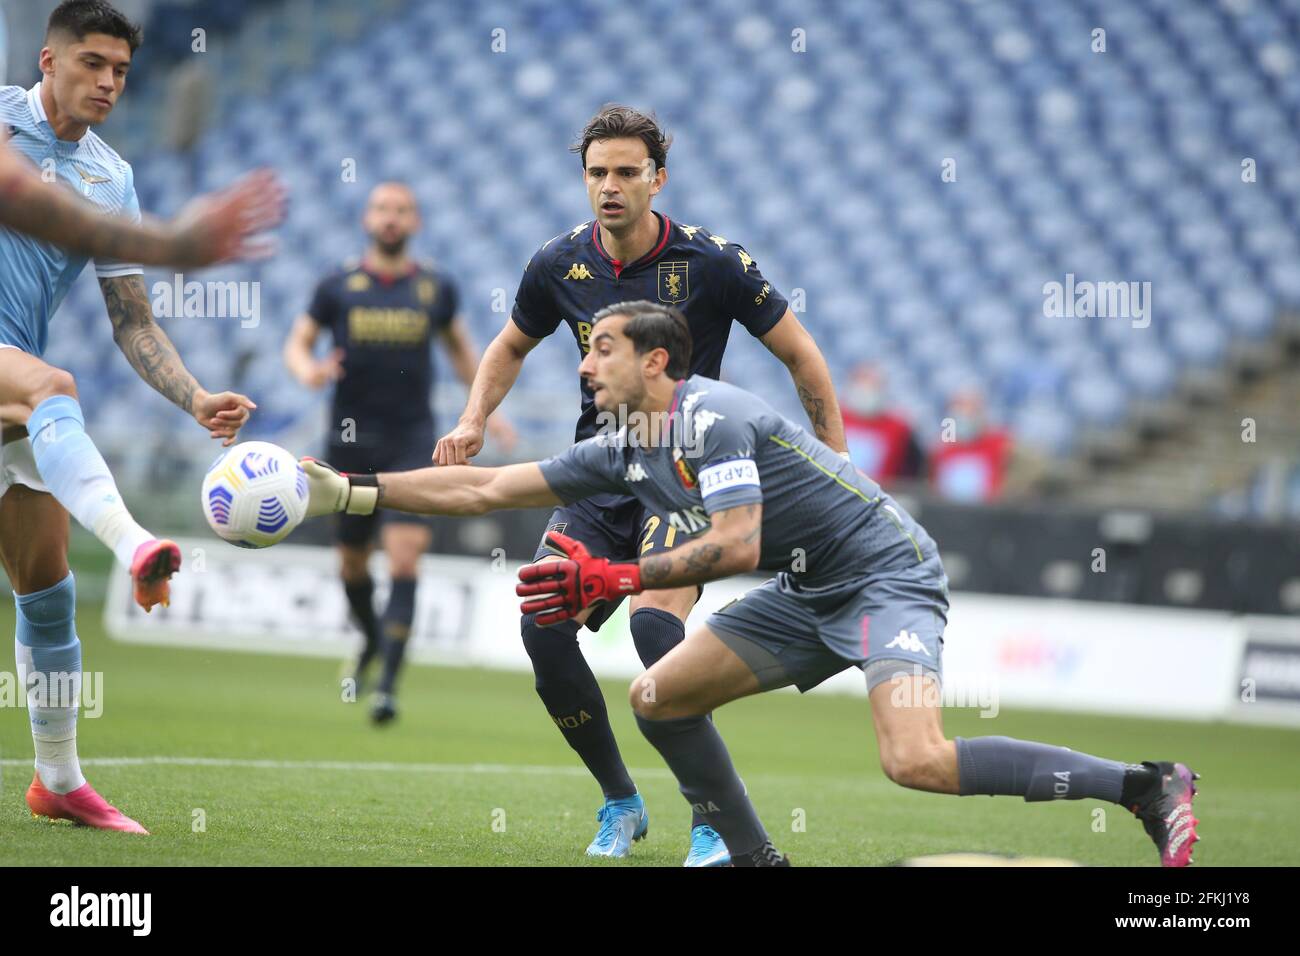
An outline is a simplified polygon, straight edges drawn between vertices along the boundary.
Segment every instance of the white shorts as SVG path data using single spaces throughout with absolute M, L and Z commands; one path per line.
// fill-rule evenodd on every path
M 48 488 L 43 484 L 36 466 L 30 440 L 24 437 L 0 445 L 0 499 L 12 485 L 20 484 L 36 491 L 48 493 Z
M 0 444 L 0 499 L 14 484 L 20 484 L 37 491 L 48 493 L 48 489 L 42 482 L 36 467 L 30 441 L 27 437 Z M 0 343 L 0 349 L 9 348 L 19 349 L 15 345 Z

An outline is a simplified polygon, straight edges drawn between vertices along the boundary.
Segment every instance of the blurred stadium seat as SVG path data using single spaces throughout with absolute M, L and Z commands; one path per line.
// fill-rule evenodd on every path
M 449 17 L 439 5 L 388 3 L 388 14 L 361 21 L 342 0 L 313 4 L 307 42 L 299 3 L 245 4 L 229 0 L 210 9 L 222 107 L 192 156 L 180 158 L 151 148 L 167 53 L 185 43 L 192 18 L 159 3 L 150 26 L 162 49 L 120 130 L 145 209 L 164 214 L 255 163 L 278 167 L 294 192 L 278 258 L 245 271 L 262 282 L 261 325 L 238 333 L 231 319 L 173 320 L 168 331 L 213 381 L 234 380 L 261 401 L 257 435 L 273 438 L 320 414 L 321 398 L 294 387 L 279 368 L 278 342 L 319 275 L 360 246 L 357 221 L 366 186 L 384 177 L 411 180 L 427 214 L 422 246 L 461 279 L 466 314 L 480 343 L 500 327 L 524 262 L 545 239 L 589 217 L 568 142 L 602 100 L 629 98 L 657 112 L 677 138 L 661 210 L 743 242 L 780 290 L 803 289 L 810 324 L 843 381 L 850 366 L 868 357 L 890 368 L 895 397 L 926 441 L 937 441 L 939 413 L 955 387 L 977 385 L 1020 442 L 1062 456 L 1088 433 L 1122 428 L 1139 404 L 1169 399 L 1183 383 L 1271 341 L 1280 311 L 1300 307 L 1300 170 L 1298 0 L 1229 4 L 918 0 L 854 3 L 720 0 L 699 10 L 660 0 L 583 15 L 583 5 L 477 3 Z M 48 360 L 77 370 L 101 435 L 175 414 L 152 400 L 114 352 L 93 281 L 83 280 L 66 301 Z M 1075 319 L 1044 315 L 1044 283 L 1089 280 L 1152 283 L 1150 327 L 1121 318 Z M 524 366 L 520 388 L 575 399 L 567 344 Z M 738 333 L 723 371 L 745 387 L 773 381 L 770 356 Z M 529 419 L 529 452 L 556 449 L 571 436 L 567 415 Z M 496 29 L 504 28 L 505 53 L 483 57 Z M 1094 26 L 1106 28 L 1105 53 L 1086 42 Z M 774 399 L 793 415 L 799 406 L 783 386 Z M 796 28 L 816 57 L 790 52 Z M 340 177 L 344 160 L 356 160 L 357 183 Z M 444 395 L 443 419 L 456 412 L 456 393 Z M 1254 161 L 1258 181 L 1242 181 L 1245 159 Z M 955 183 L 940 175 L 952 159 Z

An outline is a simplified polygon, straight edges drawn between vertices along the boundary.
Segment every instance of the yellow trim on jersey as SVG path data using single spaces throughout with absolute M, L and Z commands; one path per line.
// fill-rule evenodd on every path
M 824 474 L 868 504 L 873 504 L 880 501 L 881 495 L 869 498 L 863 492 L 823 466 L 797 446 L 785 441 L 773 433 L 768 438 L 785 449 L 794 451 Z M 913 536 L 903 529 L 902 525 L 889 509 L 885 507 L 884 511 L 899 532 L 904 535 L 913 546 L 919 562 L 924 560 L 920 548 Z

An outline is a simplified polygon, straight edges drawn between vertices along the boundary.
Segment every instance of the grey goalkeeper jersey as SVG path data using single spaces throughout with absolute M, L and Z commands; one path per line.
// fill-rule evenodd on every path
M 801 586 L 816 587 L 880 572 L 901 573 L 938 554 L 936 546 L 925 530 L 867 476 L 796 424 L 778 414 L 757 396 L 731 385 L 697 375 L 678 383 L 670 412 L 648 430 L 659 437 L 650 448 L 637 445 L 628 426 L 609 428 L 540 463 L 546 482 L 566 504 L 606 491 L 634 495 L 648 511 L 647 521 L 667 522 L 669 547 L 705 532 L 715 512 L 752 504 L 762 504 L 760 569 L 790 572 Z

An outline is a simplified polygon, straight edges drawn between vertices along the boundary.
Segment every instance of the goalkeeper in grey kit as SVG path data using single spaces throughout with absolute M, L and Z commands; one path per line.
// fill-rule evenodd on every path
M 1027 801 L 1093 798 L 1121 804 L 1141 819 L 1165 866 L 1186 866 L 1197 838 L 1192 808 L 1196 775 L 1181 762 L 1126 763 L 1005 736 L 946 739 L 939 704 L 948 586 L 933 539 L 895 501 L 840 456 L 750 392 L 700 376 L 685 377 L 690 362 L 690 331 L 678 310 L 653 302 L 612 305 L 594 315 L 590 349 L 580 368 L 600 411 L 619 415 L 624 427 L 598 434 L 545 461 L 492 468 L 449 466 L 378 475 L 344 475 L 313 459 L 302 460 L 310 483 L 309 517 L 338 512 L 366 514 L 379 507 L 424 514 L 473 515 L 506 508 L 552 506 L 607 491 L 630 494 L 679 533 L 676 548 L 625 564 L 591 556 L 582 544 L 552 532 L 549 542 L 567 558 L 521 567 L 518 592 L 541 624 L 556 624 L 598 601 L 661 587 L 683 587 L 762 568 L 776 575 L 724 608 L 631 683 L 629 700 L 641 730 L 672 770 L 686 799 L 723 837 L 736 865 L 786 865 L 759 820 L 715 726 L 705 715 L 739 697 L 794 684 L 803 692 L 850 666 L 864 670 L 883 771 L 901 786 L 937 793 L 1019 795 Z

